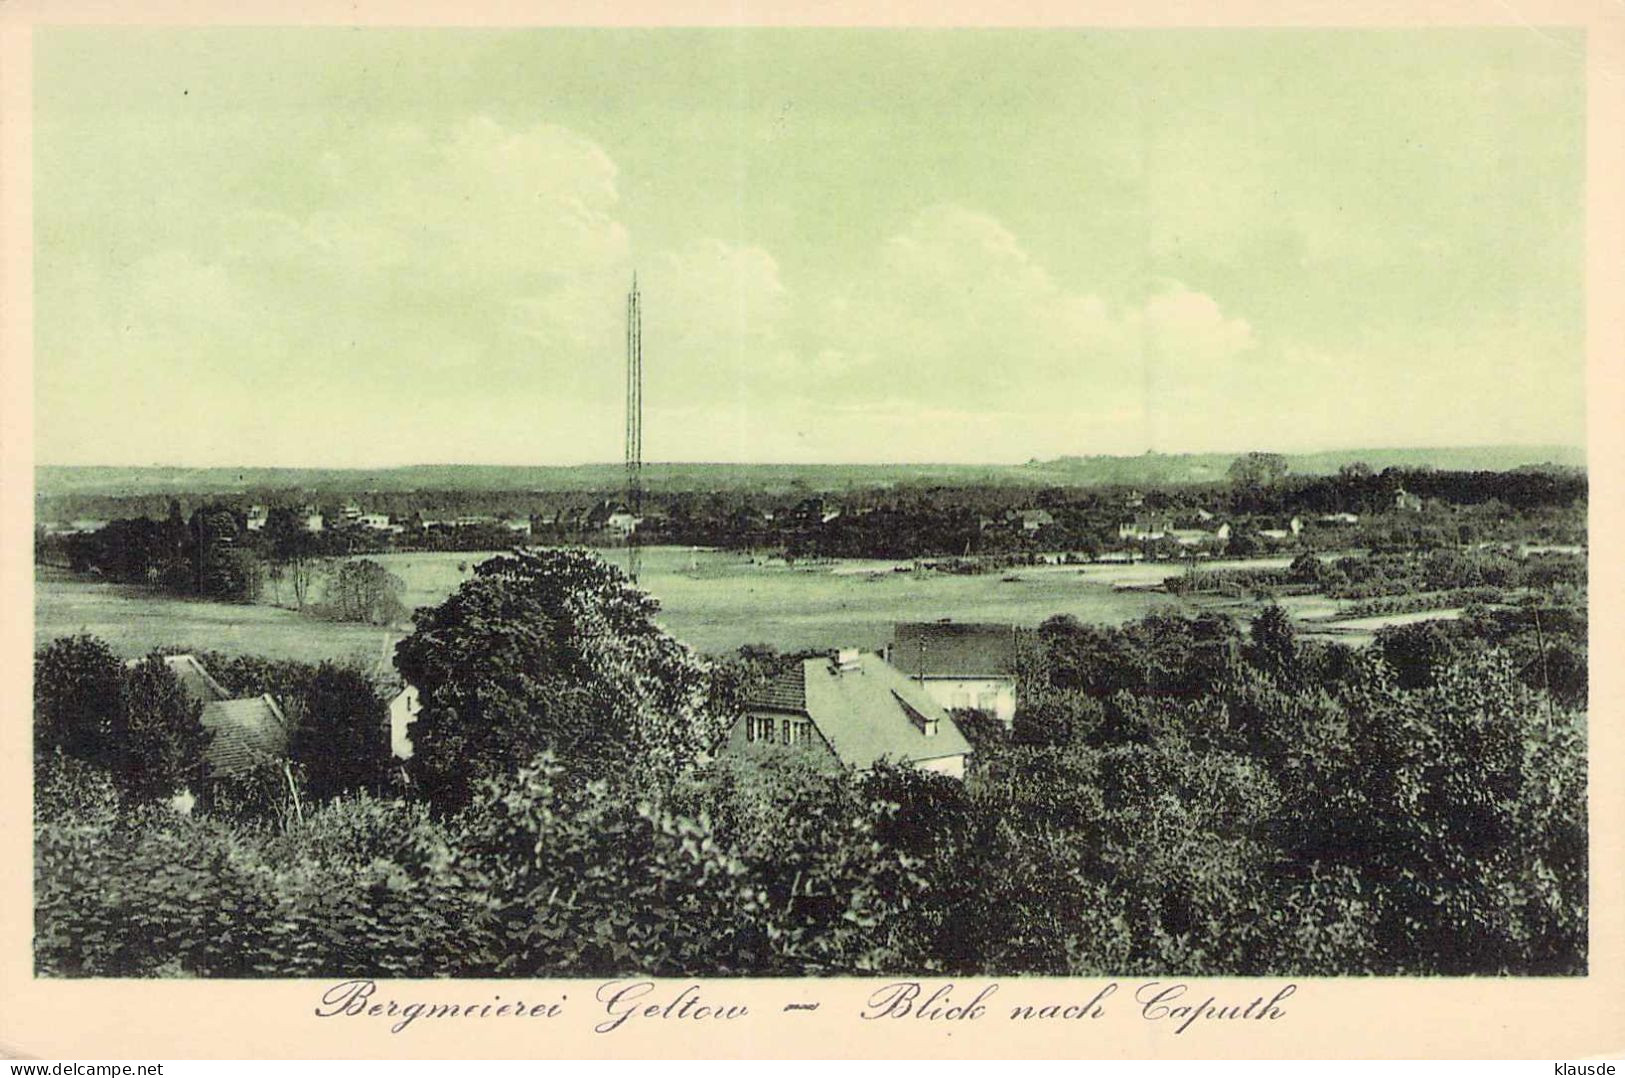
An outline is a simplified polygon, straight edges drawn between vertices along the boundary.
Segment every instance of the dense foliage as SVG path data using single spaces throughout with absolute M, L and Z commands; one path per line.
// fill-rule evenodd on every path
M 398 662 L 424 695 L 409 795 L 340 794 L 295 815 L 174 814 L 113 781 L 106 758 L 68 750 L 94 738 L 74 716 L 118 698 L 118 675 L 86 640 L 46 650 L 36 781 L 36 963 L 41 974 L 77 976 L 476 976 L 756 974 L 1580 974 L 1587 968 L 1584 697 L 1525 674 L 1524 638 L 1534 611 L 1484 611 L 1481 646 L 1412 653 L 1388 640 L 1363 651 L 1301 642 L 1280 610 L 1267 610 L 1245 631 L 1225 617 L 1153 618 L 1111 630 L 1054 618 L 1022 642 L 1023 703 L 1013 737 L 983 732 L 966 782 L 885 766 L 863 775 L 827 771 L 788 751 L 713 755 L 729 697 L 777 660 L 754 648 L 728 677 L 711 672 L 652 624 L 653 606 L 613 570 L 580 551 L 491 561 L 440 607 L 421 612 Z M 348 712 L 347 690 L 319 671 L 309 677 L 306 710 Z M 1540 607 L 1540 645 L 1584 628 Z M 233 685 L 264 684 L 276 668 L 226 667 Z

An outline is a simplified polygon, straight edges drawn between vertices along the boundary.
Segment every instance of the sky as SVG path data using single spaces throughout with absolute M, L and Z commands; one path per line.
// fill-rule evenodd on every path
M 792 462 L 1011 462 L 1064 455 L 1493 444 L 1584 444 L 1584 38 L 1579 32 L 1518 30 L 509 30 L 50 28 L 35 33 L 35 422 L 37 463 L 372 467 L 413 463 L 560 464 L 620 459 L 624 425 L 625 294 L 635 270 L 643 294 L 646 460 Z

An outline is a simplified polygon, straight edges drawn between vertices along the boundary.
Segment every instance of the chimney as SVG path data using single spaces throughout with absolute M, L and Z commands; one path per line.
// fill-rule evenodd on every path
M 862 672 L 861 654 L 857 648 L 841 648 L 836 651 L 834 662 L 834 672 L 840 675 Z

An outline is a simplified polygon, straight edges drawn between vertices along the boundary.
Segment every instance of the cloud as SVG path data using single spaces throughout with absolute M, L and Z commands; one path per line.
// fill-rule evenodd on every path
M 969 413 L 1027 417 L 1008 426 L 1028 428 L 1010 444 L 1043 443 L 1061 452 L 1080 451 L 1105 436 L 1114 443 L 1133 444 L 1146 436 L 1147 426 L 1184 422 L 1185 416 L 1149 416 L 1148 410 L 1202 407 L 1192 396 L 1206 396 L 1239 373 L 1257 344 L 1250 323 L 1225 311 L 1214 298 L 1174 280 L 1153 282 L 1132 302 L 1110 303 L 1103 295 L 1120 290 L 1120 280 L 1100 278 L 1093 287 L 1069 287 L 1035 258 L 1016 235 L 996 218 L 958 205 L 936 205 L 920 211 L 901 231 L 879 242 L 876 257 L 823 307 L 823 325 L 808 327 L 806 337 L 823 342 L 817 354 L 835 377 L 806 386 L 806 394 L 853 418 L 875 399 L 894 402 L 886 423 L 916 425 L 904 415 L 960 415 L 933 437 L 929 426 L 917 436 L 938 446 L 929 456 L 954 457 L 964 431 L 992 432 L 989 425 L 964 418 Z

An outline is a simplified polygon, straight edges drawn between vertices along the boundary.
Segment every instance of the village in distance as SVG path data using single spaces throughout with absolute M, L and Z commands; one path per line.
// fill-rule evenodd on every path
M 206 470 L 40 468 L 35 556 L 36 968 L 41 975 L 166 977 L 1006 974 L 1583 974 L 1586 969 L 1587 474 L 1573 450 L 1534 448 L 1072 458 L 1009 467 L 662 465 L 544 469 Z

